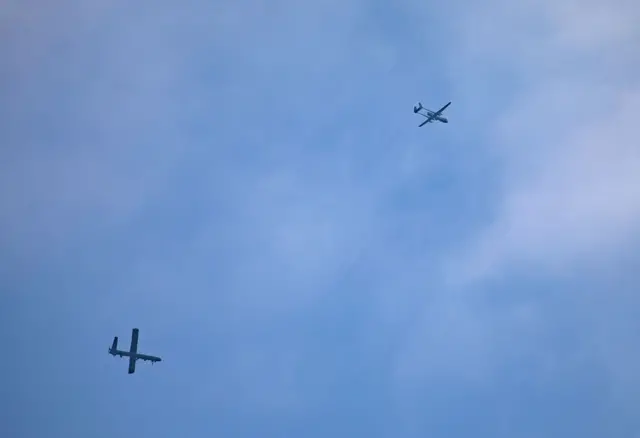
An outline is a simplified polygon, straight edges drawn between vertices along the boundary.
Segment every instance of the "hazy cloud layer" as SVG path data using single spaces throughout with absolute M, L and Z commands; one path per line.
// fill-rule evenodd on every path
M 243 1 L 129 4 L 121 2 L 6 2 L 0 18 L 1 83 L 0 218 L 3 342 L 18 357 L 41 357 L 37 360 L 5 362 L 7 419 L 12 436 L 114 436 L 137 426 L 139 435 L 281 435 L 466 436 L 635 436 L 639 427 L 633 408 L 638 403 L 636 299 L 640 210 L 640 156 L 635 119 L 640 112 L 639 6 L 632 2 L 455 2 L 435 6 L 407 0 L 393 5 L 356 1 L 312 3 Z M 141 364 L 135 376 L 126 376 L 126 364 L 105 354 L 112 335 L 126 340 L 133 326 L 141 328 L 140 350 L 166 358 L 160 365 Z M 417 99 L 432 108 L 452 100 L 448 124 L 419 128 L 410 107 Z
M 550 2 L 546 8 L 536 3 L 513 11 L 505 5 L 500 16 L 511 26 L 529 30 L 512 37 L 501 31 L 473 28 L 468 33 L 468 52 L 484 54 L 492 41 L 508 45 L 502 55 L 509 59 L 508 67 L 519 74 L 524 81 L 514 100 L 498 117 L 491 138 L 504 166 L 504 186 L 497 217 L 481 235 L 469 266 L 471 276 L 493 273 L 506 262 L 523 261 L 565 270 L 572 262 L 615 250 L 634 241 L 640 222 L 640 182 L 636 169 L 640 163 L 635 140 L 638 131 L 634 121 L 639 105 L 638 69 L 640 56 L 627 50 L 640 39 L 640 31 L 629 23 L 640 14 L 640 8 L 629 2 L 618 2 L 614 5 L 597 3 Z

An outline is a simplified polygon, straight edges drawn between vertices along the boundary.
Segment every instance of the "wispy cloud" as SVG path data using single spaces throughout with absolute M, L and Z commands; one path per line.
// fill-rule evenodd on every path
M 522 48 L 514 47 L 502 54 L 509 57 L 505 63 L 527 80 L 513 103 L 507 106 L 505 116 L 500 115 L 490 138 L 495 143 L 494 152 L 501 157 L 504 172 L 503 193 L 495 220 L 481 233 L 474 248 L 470 248 L 469 276 L 492 274 L 506 263 L 523 261 L 560 269 L 594 255 L 607 254 L 637 237 L 640 209 L 640 182 L 635 171 L 640 159 L 635 145 L 636 131 L 634 116 L 638 109 L 638 83 L 630 72 L 637 71 L 638 56 L 630 56 L 626 49 L 640 38 L 637 28 L 629 25 L 629 17 L 636 17 L 640 12 L 636 6 L 623 2 L 616 6 L 591 3 L 576 5 L 571 2 L 557 2 L 546 6 L 535 4 L 506 17 L 506 21 L 524 27 L 534 17 L 541 17 L 537 27 L 533 29 Z M 499 33 L 489 34 L 484 47 L 491 47 L 491 40 L 509 41 L 508 35 Z M 480 45 L 482 40 L 474 33 L 473 44 Z M 459 266 L 454 268 L 455 276 L 460 276 Z
M 510 384 L 511 373 L 517 369 L 540 389 L 570 374 L 590 376 L 591 380 L 619 392 L 629 383 L 619 364 L 636 361 L 634 352 L 627 355 L 618 350 L 629 334 L 638 328 L 621 310 L 627 306 L 635 307 L 637 300 L 627 293 L 636 282 L 614 265 L 629 266 L 637 253 L 640 198 L 635 118 L 638 111 L 638 56 L 629 49 L 640 40 L 637 28 L 629 25 L 640 9 L 631 3 L 602 4 L 561 2 L 515 4 L 495 2 L 465 11 L 444 8 L 452 26 L 449 63 L 458 107 L 464 108 L 464 130 L 474 130 L 473 150 L 480 148 L 491 160 L 490 172 L 479 174 L 475 184 L 492 191 L 475 210 L 478 219 L 443 253 L 444 278 L 439 299 L 426 299 L 423 317 L 417 319 L 396 367 L 398 382 L 415 389 L 409 403 L 418 403 L 424 391 L 439 391 L 443 379 L 452 387 L 466 381 L 469 394 Z M 624 409 L 630 398 L 611 398 L 603 393 L 602 400 Z M 616 315 L 626 322 L 621 325 L 605 322 Z M 509 421 L 512 433 L 522 434 L 522 429 Z

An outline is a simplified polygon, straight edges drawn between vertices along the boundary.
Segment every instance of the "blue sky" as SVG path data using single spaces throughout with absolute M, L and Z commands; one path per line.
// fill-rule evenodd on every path
M 1 343 L 11 355 L 1 361 L 0 429 L 7 436 L 111 437 L 134 432 L 139 436 L 320 437 L 328 436 L 421 437 L 637 437 L 640 429 L 636 408 L 640 398 L 637 267 L 640 263 L 640 184 L 637 116 L 640 112 L 640 6 L 627 1 L 451 2 L 332 0 L 323 1 L 143 2 L 65 0 L 57 3 L 8 1 L 0 9 L 0 72 L 0 288 Z M 106 354 L 113 335 L 127 343 L 133 326 L 140 328 L 140 351 L 164 357 L 159 365 L 140 364 L 135 375 L 127 375 L 125 361 Z M 418 99 L 431 109 L 453 100 L 447 112 L 450 122 L 417 129 L 420 119 L 410 111 Z

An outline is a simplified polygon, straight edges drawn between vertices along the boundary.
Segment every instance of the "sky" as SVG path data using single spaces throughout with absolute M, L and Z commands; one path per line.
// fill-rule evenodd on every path
M 442 2 L 358 0 L 307 2 L 273 0 L 125 2 L 121 0 L 2 1 L 0 8 L 0 338 L 4 353 L 0 365 L 0 435 L 14 438 L 113 436 L 327 437 L 639 437 L 640 365 L 638 305 L 640 253 L 640 51 L 640 4 L 631 0 L 503 0 Z M 126 348 L 133 326 L 140 329 L 139 352 L 163 357 L 161 364 L 138 363 L 136 373 L 128 376 L 126 361 L 106 354 L 114 335 Z M 411 111 L 417 101 L 434 110 L 451 100 L 448 123 L 416 127 L 423 120 Z

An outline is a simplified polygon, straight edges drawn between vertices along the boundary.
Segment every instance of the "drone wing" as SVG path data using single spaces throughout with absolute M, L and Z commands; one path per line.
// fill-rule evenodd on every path
M 435 117 L 435 115 L 431 114 L 431 115 L 427 117 L 427 118 L 424 122 L 419 125 L 419 127 L 421 127 L 428 123 L 431 123 L 432 121 Z
M 449 102 L 434 114 L 436 116 L 440 116 L 445 109 L 452 103 L 450 102 Z

